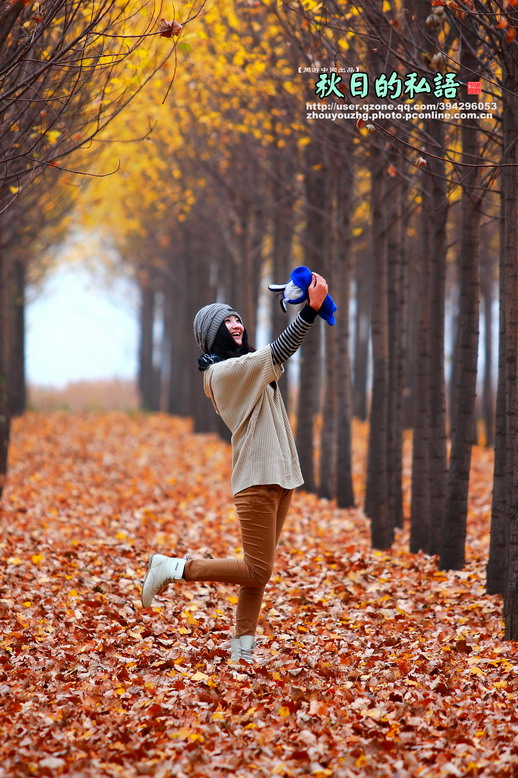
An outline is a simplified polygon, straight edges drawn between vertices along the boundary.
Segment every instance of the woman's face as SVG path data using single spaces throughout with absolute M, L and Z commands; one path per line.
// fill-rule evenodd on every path
M 238 317 L 234 315 L 230 315 L 224 320 L 227 328 L 237 345 L 241 347 L 243 337 L 244 327 L 242 323 Z

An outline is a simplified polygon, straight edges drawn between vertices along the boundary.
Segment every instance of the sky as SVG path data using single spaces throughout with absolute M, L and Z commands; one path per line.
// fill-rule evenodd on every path
M 103 275 L 88 269 L 83 261 L 61 266 L 50 275 L 37 293 L 31 292 L 34 299 L 29 302 L 27 309 L 27 340 L 26 363 L 29 384 L 43 386 L 62 387 L 71 381 L 115 378 L 134 378 L 136 374 L 138 336 L 135 295 L 128 282 L 120 281 L 109 286 L 101 280 Z

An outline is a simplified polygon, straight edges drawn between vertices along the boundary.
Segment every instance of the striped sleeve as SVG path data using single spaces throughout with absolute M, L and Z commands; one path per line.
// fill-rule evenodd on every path
M 309 330 L 314 319 L 313 313 L 317 314 L 310 309 L 311 313 L 308 315 L 307 310 L 309 306 L 306 306 L 297 316 L 270 345 L 272 353 L 272 359 L 274 364 L 281 364 L 294 354 L 299 347 Z

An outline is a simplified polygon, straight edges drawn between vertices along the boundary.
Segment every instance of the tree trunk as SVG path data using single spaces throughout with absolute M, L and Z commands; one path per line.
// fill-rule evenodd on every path
M 430 286 L 430 321 L 429 338 L 430 342 L 429 395 L 429 443 L 430 447 L 429 464 L 430 485 L 429 490 L 430 507 L 429 514 L 430 519 L 429 534 L 426 551 L 433 555 L 440 553 L 446 497 L 447 477 L 446 400 L 444 353 L 445 345 L 445 320 L 446 244 L 446 225 L 448 213 L 444 156 L 444 125 L 439 121 L 431 120 L 428 131 L 433 139 L 432 152 L 441 159 L 429 158 L 431 202 L 430 225 L 432 233 L 431 239 Z
M 446 490 L 446 423 L 444 361 L 446 246 L 447 202 L 444 139 L 444 125 L 441 121 L 431 120 L 426 123 L 426 139 L 423 151 L 426 156 L 426 167 L 422 170 L 421 248 L 424 272 L 420 282 L 421 293 L 417 304 L 422 308 L 419 322 L 413 450 L 411 538 L 411 551 L 420 549 L 432 555 L 439 551 Z M 430 47 L 430 38 L 437 34 L 432 30 L 427 30 L 425 20 L 429 12 L 429 2 L 420 0 L 417 7 L 418 25 L 417 33 L 420 43 L 428 51 Z
M 164 313 L 166 338 L 169 354 L 167 361 L 168 373 L 167 409 L 169 413 L 184 416 L 194 414 L 192 399 L 192 382 L 193 370 L 196 366 L 193 351 L 192 320 L 191 307 L 200 301 L 192 301 L 190 285 L 191 276 L 195 277 L 199 293 L 203 288 L 203 281 L 208 275 L 207 268 L 201 273 L 196 272 L 193 262 L 188 231 L 182 229 L 183 239 L 179 253 L 175 249 L 175 241 L 171 238 L 172 247 L 168 265 L 168 274 L 164 279 L 165 309 Z
M 499 341 L 498 374 L 495 427 L 495 444 L 489 556 L 486 574 L 486 589 L 489 594 L 505 594 L 507 570 L 507 522 L 506 499 L 506 451 L 507 447 L 506 432 L 507 417 L 506 408 L 506 391 L 507 387 L 506 372 L 506 333 L 505 329 L 506 307 L 506 291 L 505 274 L 506 254 L 504 244 L 507 225 L 504 226 L 505 211 L 504 206 L 504 198 L 502 194 L 500 211 L 501 219 L 500 227 L 499 296 Z M 502 188 L 508 184 L 501 173 Z
M 1 223 L 0 226 L 0 499 L 2 496 L 7 472 L 9 440 L 10 436 L 10 419 L 7 389 L 7 351 L 5 318 L 6 308 L 6 262 L 3 251 L 1 247 Z
M 10 412 L 11 416 L 19 416 L 24 413 L 26 406 L 25 353 L 25 266 L 19 258 L 13 258 L 9 282 L 10 288 L 7 302 L 9 323 L 7 328 L 8 334 L 8 391 Z
M 297 417 L 296 442 L 306 491 L 312 492 L 316 491 L 313 436 L 315 415 L 319 412 L 320 379 L 320 319 L 317 320 L 301 346 L 299 390 Z M 326 170 L 316 169 L 321 163 L 320 147 L 314 139 L 307 147 L 306 168 L 306 221 L 304 235 L 304 254 L 305 264 L 312 270 L 317 270 L 321 266 L 323 249 L 326 240 L 327 220 L 328 216 L 325 203 L 326 187 Z
M 415 373 L 414 384 L 414 406 L 415 412 L 413 430 L 411 498 L 410 519 L 410 549 L 413 554 L 421 550 L 427 551 L 430 534 L 430 399 L 429 395 L 430 385 L 430 296 L 429 292 L 431 271 L 430 244 L 430 219 L 427 211 L 423 209 L 421 213 L 421 242 L 419 272 L 417 280 L 419 284 L 419 315 L 417 329 Z M 423 173 L 423 197 L 424 199 L 429 176 Z
M 421 286 L 422 280 L 420 260 L 415 257 L 421 257 L 423 249 L 422 242 L 417 247 L 413 240 L 408 249 L 409 256 L 413 259 L 408 263 L 408 302 L 406 316 L 406 325 L 408 334 L 407 341 L 407 350 L 404 368 L 403 413 L 403 425 L 405 429 L 414 428 L 417 419 L 416 404 L 416 392 L 418 353 L 419 317 L 421 310 Z
M 264 218 L 262 211 L 259 207 L 249 207 L 246 213 L 245 222 L 242 226 L 243 231 L 242 250 L 242 270 L 236 304 L 240 305 L 240 312 L 244 319 L 250 343 L 255 343 L 256 335 L 259 281 L 261 277 L 262 255 L 262 246 Z
M 273 171 L 272 194 L 272 222 L 273 236 L 272 259 L 272 283 L 286 283 L 294 264 L 291 260 L 293 235 L 295 224 L 294 208 L 295 198 L 293 187 L 294 167 L 291 155 L 278 153 L 277 165 Z M 275 338 L 287 326 L 288 320 L 282 308 L 276 295 L 272 295 L 272 328 L 271 339 Z M 291 366 L 288 360 L 286 374 L 278 384 L 287 409 L 291 411 L 290 402 Z
M 451 346 L 451 363 L 449 377 L 449 384 L 447 388 L 448 394 L 448 409 L 449 435 L 450 439 L 453 437 L 455 424 L 455 420 L 453 416 L 453 410 L 456 406 L 455 395 L 458 378 L 458 366 L 459 318 L 459 304 L 460 294 L 458 274 L 458 262 L 451 269 L 453 277 L 450 299 L 451 309 L 450 327 L 452 335 Z
M 320 460 L 318 494 L 320 497 L 331 499 L 335 497 L 336 489 L 336 453 L 337 441 L 336 436 L 337 428 L 336 424 L 337 362 L 336 354 L 338 345 L 337 340 L 338 334 L 336 330 L 338 325 L 330 326 L 326 324 L 324 329 L 325 345 L 325 364 L 324 395 L 322 415 L 322 422 L 320 440 Z M 334 288 L 333 283 L 334 275 L 326 269 L 325 276 L 329 283 L 329 289 Z
M 384 189 L 384 166 L 381 155 L 374 147 L 370 161 L 371 185 L 373 282 L 372 291 L 371 328 L 373 363 L 373 375 L 368 454 L 367 483 L 365 501 L 365 513 L 371 520 L 371 540 L 374 548 L 385 549 L 391 546 L 394 535 L 394 526 L 390 523 L 388 508 L 387 457 L 388 370 L 388 313 L 387 290 L 387 262 L 384 235 L 383 203 Z
M 154 385 L 155 381 L 153 373 L 154 369 L 153 353 L 154 349 L 155 294 L 154 286 L 148 273 L 142 270 L 140 281 L 141 302 L 140 309 L 140 328 L 138 384 L 140 396 L 140 408 L 149 411 L 155 410 Z
M 243 198 L 244 202 L 241 208 L 239 266 L 238 276 L 231 280 L 236 284 L 230 304 L 238 307 L 239 312 L 243 316 L 250 343 L 255 344 L 256 332 L 259 284 L 261 279 L 262 259 L 262 247 L 265 219 L 262 207 L 256 203 L 252 204 L 250 199 Z M 251 167 L 247 174 L 250 178 L 245 195 L 249 198 L 250 191 L 261 192 L 260 181 L 251 178 Z
M 503 160 L 506 164 L 502 172 L 502 194 L 504 205 L 505 307 L 506 311 L 505 328 L 506 352 L 506 415 L 507 419 L 506 434 L 507 447 L 506 452 L 506 511 L 508 518 L 507 545 L 507 577 L 504 606 L 505 639 L 518 641 L 518 456 L 516 450 L 518 430 L 518 228 L 516 216 L 518 205 L 518 153 L 516 140 L 518 132 L 518 110 L 514 92 L 518 78 L 518 44 L 515 40 L 509 44 L 504 43 L 503 81 Z M 518 25 L 518 12 L 512 12 L 511 19 L 514 25 Z
M 224 429 L 220 417 L 215 414 L 211 401 L 205 396 L 203 388 L 203 373 L 197 369 L 197 358 L 202 354 L 192 335 L 192 323 L 197 312 L 205 305 L 218 300 L 218 287 L 224 270 L 218 265 L 222 250 L 217 244 L 213 247 L 208 236 L 200 236 L 200 242 L 194 239 L 191 231 L 187 228 L 183 230 L 184 238 L 185 254 L 184 258 L 187 277 L 187 319 L 189 323 L 189 332 L 186 369 L 189 379 L 188 383 L 189 393 L 189 414 L 194 416 L 194 431 L 199 433 L 216 432 L 225 440 L 229 440 L 228 430 Z M 208 256 L 206 251 L 205 247 L 210 247 Z M 225 255 L 224 263 L 229 264 Z M 225 301 L 230 299 L 225 293 Z
M 187 323 L 183 318 L 178 316 L 177 310 L 179 301 L 176 297 L 176 279 L 179 272 L 177 257 L 171 252 L 168 261 L 168 271 L 164 281 L 164 293 L 165 297 L 163 314 L 164 324 L 164 346 L 167 350 L 167 354 L 164 359 L 164 380 L 166 384 L 166 412 L 173 415 L 179 414 L 181 409 L 181 390 L 179 354 L 178 341 L 181 334 L 187 332 Z M 178 326 L 181 321 L 183 326 Z
M 465 548 L 468 494 L 475 409 L 478 345 L 479 311 L 479 253 L 480 231 L 480 169 L 476 167 L 469 169 L 463 167 L 461 217 L 461 239 L 459 273 L 460 294 L 457 361 L 457 379 L 452 412 L 454 429 L 452 436 L 445 514 L 439 567 L 443 569 L 462 569 L 465 562 Z M 479 133 L 474 120 L 462 120 L 462 161 L 467 164 L 480 160 Z M 469 80 L 478 66 L 472 51 L 476 49 L 476 41 L 468 29 L 461 41 L 461 62 L 464 80 Z
M 354 175 L 352 159 L 348 158 L 344 161 L 344 169 L 341 177 L 338 201 L 340 209 L 338 255 L 337 260 L 336 293 L 337 315 L 338 338 L 337 359 L 337 403 L 336 424 L 337 428 L 336 491 L 337 505 L 342 508 L 353 507 L 355 503 L 352 474 L 352 390 L 349 345 L 349 295 L 352 267 L 350 226 L 352 209 L 352 194 L 354 190 Z
M 492 337 L 493 278 L 493 265 L 492 258 L 489 254 L 484 252 L 481 264 L 481 287 L 483 303 L 484 321 L 484 372 L 483 381 L 482 414 L 484 426 L 486 447 L 492 447 L 494 443 L 494 401 L 492 371 L 493 354 Z
M 355 417 L 362 421 L 366 421 L 368 417 L 368 378 L 370 321 L 371 289 L 371 257 L 369 253 L 365 256 L 359 257 L 356 263 L 355 278 L 355 298 L 356 316 L 354 336 L 354 371 L 353 394 L 353 412 Z
M 395 504 L 394 522 L 396 527 L 403 528 L 404 522 L 402 487 L 403 467 L 403 435 L 405 427 L 404 406 L 406 384 L 405 379 L 405 372 L 408 350 L 409 265 L 408 261 L 407 238 L 405 223 L 405 216 L 408 205 L 408 186 L 406 181 L 402 181 L 400 187 L 400 201 L 398 217 L 400 222 L 400 227 L 398 245 L 398 268 L 399 276 L 396 280 L 398 314 L 397 325 L 399 336 L 399 341 L 396 353 L 395 379 L 397 387 L 397 391 L 395 411 L 397 428 L 400 430 L 399 437 L 396 475 L 397 481 L 396 489 L 400 495 Z M 401 159 L 398 165 L 404 174 L 407 166 Z
M 323 375 L 324 395 L 322 409 L 322 421 L 320 441 L 320 462 L 318 496 L 330 499 L 335 498 L 336 490 L 337 410 L 337 363 L 338 339 L 341 335 L 342 320 L 339 318 L 334 326 L 325 325 L 322 329 L 325 340 L 325 358 Z M 341 182 L 343 161 L 334 154 L 333 146 L 329 142 L 325 149 L 325 156 L 327 173 L 326 180 L 327 189 L 325 202 L 329 225 L 326 236 L 326 245 L 320 272 L 324 275 L 331 290 L 336 288 L 338 276 L 337 260 L 341 233 L 342 204 L 341 197 L 342 191 Z M 335 136 L 331 130 L 330 135 L 331 142 Z
M 388 313 L 388 398 L 387 421 L 387 475 L 389 523 L 396 527 L 403 527 L 403 498 L 402 485 L 403 465 L 402 456 L 403 428 L 402 399 L 404 387 L 404 362 L 406 347 L 406 262 L 403 242 L 404 228 L 402 214 L 404 207 L 404 188 L 402 184 L 401 168 L 405 164 L 393 155 L 390 162 L 396 171 L 396 176 L 387 179 L 386 202 L 387 224 Z

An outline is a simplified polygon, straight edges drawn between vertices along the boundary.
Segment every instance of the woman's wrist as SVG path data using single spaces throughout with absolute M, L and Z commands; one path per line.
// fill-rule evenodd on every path
M 318 312 L 310 306 L 307 302 L 306 305 L 300 310 L 300 314 L 303 320 L 311 324 L 315 321 L 317 314 L 318 316 Z

